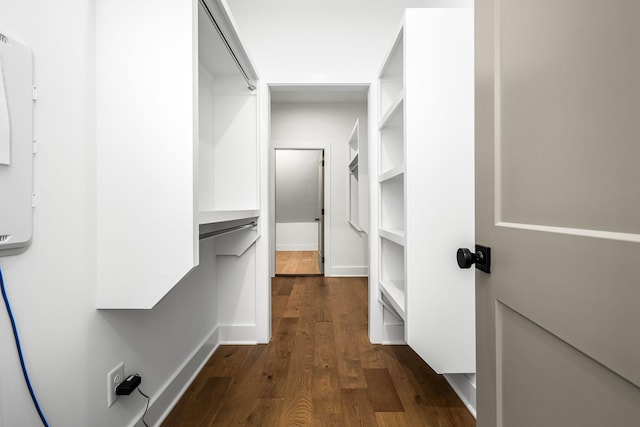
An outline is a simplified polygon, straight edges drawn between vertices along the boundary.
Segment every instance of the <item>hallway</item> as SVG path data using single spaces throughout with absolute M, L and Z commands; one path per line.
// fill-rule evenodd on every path
M 254 346 L 220 346 L 163 424 L 167 426 L 227 426 L 231 425 L 290 426 L 314 425 L 319 426 L 475 426 L 475 420 L 458 398 L 443 377 L 437 375 L 407 346 L 370 345 L 367 335 L 367 278 L 278 277 L 272 280 L 273 334 L 271 344 Z

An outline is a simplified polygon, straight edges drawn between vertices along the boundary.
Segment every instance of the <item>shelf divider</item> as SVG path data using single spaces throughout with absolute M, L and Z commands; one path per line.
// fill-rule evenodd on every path
M 379 287 L 380 291 L 391 305 L 395 312 L 404 320 L 406 320 L 405 295 L 404 291 L 402 290 L 404 287 L 404 282 L 402 281 L 391 282 L 379 281 Z
M 379 123 L 379 130 L 381 130 L 385 127 L 389 125 L 390 120 L 392 120 L 394 116 L 398 111 L 398 109 L 403 107 L 405 95 L 404 88 L 398 96 L 390 106 L 388 110 L 383 114 L 381 119 Z
M 399 166 L 398 166 L 387 171 L 379 175 L 378 179 L 379 183 L 382 183 L 390 180 L 405 173 L 405 165 L 403 164 Z
M 379 237 L 386 239 L 395 243 L 405 247 L 406 241 L 405 231 L 400 229 L 384 229 L 380 228 L 379 231 Z

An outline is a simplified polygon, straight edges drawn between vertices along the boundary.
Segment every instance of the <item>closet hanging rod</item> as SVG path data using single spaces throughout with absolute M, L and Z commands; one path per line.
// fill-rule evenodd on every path
M 236 226 L 230 227 L 223 229 L 205 233 L 199 236 L 199 240 L 202 240 L 238 231 L 245 229 L 252 228 L 257 226 L 257 222 L 253 221 L 253 222 L 247 224 Z
M 221 38 L 228 51 L 236 64 L 248 86 L 248 90 L 255 91 L 256 87 L 252 82 L 239 60 L 221 29 L 213 14 L 210 9 L 205 0 L 199 0 L 199 1 L 214 27 Z

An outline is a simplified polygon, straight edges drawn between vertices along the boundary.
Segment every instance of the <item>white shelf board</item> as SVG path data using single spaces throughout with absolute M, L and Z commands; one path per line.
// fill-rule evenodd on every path
M 358 137 L 359 123 L 359 119 L 356 119 L 356 121 L 353 128 L 349 138 L 349 144 L 357 153 L 358 149 L 359 143 Z
M 406 320 L 405 298 L 404 287 L 404 281 L 391 281 L 387 282 L 383 281 L 379 281 L 379 288 L 381 292 L 386 298 L 398 315 L 404 320 Z
M 403 107 L 405 95 L 404 88 L 398 96 L 390 106 L 386 112 L 382 116 L 382 118 L 379 123 L 379 131 L 386 127 L 393 118 L 396 113 L 399 113 L 399 109 Z
M 364 232 L 364 230 L 356 223 L 350 219 L 348 219 L 348 223 L 357 231 L 360 232 Z
M 256 217 L 260 215 L 260 210 L 223 210 L 221 211 L 200 211 L 198 216 L 199 224 L 200 225 L 228 221 L 238 220 Z
M 398 166 L 387 171 L 379 175 L 378 180 L 381 183 L 388 181 L 396 177 L 405 173 L 405 165 L 403 164 L 399 166 Z
M 382 228 L 378 230 L 380 237 L 381 237 L 404 247 L 406 240 L 405 235 L 405 231 L 400 229 L 382 229 Z
M 404 24 L 400 26 L 398 34 L 389 48 L 386 53 L 385 58 L 383 62 L 380 70 L 378 74 L 381 79 L 389 76 L 399 74 L 397 70 L 394 74 L 394 72 L 389 72 L 389 68 L 394 66 L 392 57 L 393 58 L 394 54 L 399 53 L 403 53 L 399 47 L 400 45 L 404 43 Z
M 349 171 L 352 172 L 358 168 L 358 152 L 356 152 L 349 164 Z

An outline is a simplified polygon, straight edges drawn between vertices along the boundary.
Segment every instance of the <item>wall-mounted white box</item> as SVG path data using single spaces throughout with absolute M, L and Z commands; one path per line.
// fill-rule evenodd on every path
M 13 254 L 23 251 L 31 243 L 32 233 L 33 207 L 35 203 L 33 189 L 33 159 L 35 143 L 33 137 L 33 106 L 35 95 L 33 80 L 33 58 L 31 50 L 23 43 L 5 34 L 0 31 L 0 256 Z

